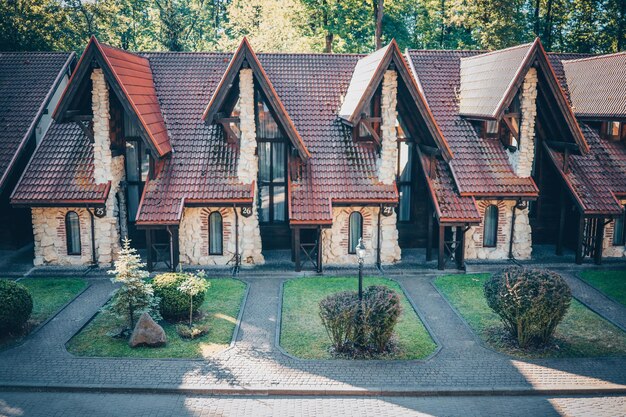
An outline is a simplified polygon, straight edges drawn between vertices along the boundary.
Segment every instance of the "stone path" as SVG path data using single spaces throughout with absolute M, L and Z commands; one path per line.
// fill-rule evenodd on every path
M 128 417 L 189 416 L 298 416 L 333 417 L 347 415 L 391 417 L 400 416 L 487 416 L 619 416 L 625 413 L 626 397 L 546 397 L 542 396 L 522 397 L 320 397 L 253 397 L 247 396 L 221 397 L 133 394 L 35 393 L 0 392 L 0 415 L 10 417 L 17 416 L 44 417 L 89 417 L 120 416 Z
M 250 289 L 243 315 L 241 329 L 235 346 L 207 360 L 161 360 L 77 358 L 64 351 L 64 344 L 97 310 L 106 300 L 113 288 L 108 280 L 92 280 L 92 286 L 73 303 L 23 345 L 0 353 L 0 386 L 57 386 L 91 388 L 139 388 L 197 393 L 262 393 L 283 394 L 298 393 L 342 395 L 369 392 L 400 394 L 462 393 L 469 391 L 492 392 L 502 394 L 533 390 L 569 390 L 626 389 L 626 362 L 623 358 L 528 360 L 513 359 L 485 349 L 433 287 L 427 275 L 398 277 L 443 346 L 439 354 L 427 361 L 302 361 L 285 356 L 273 345 L 281 278 L 248 278 Z
M 578 278 L 577 274 L 559 271 L 570 287 L 572 291 L 573 296 L 601 315 L 608 319 L 623 330 L 626 331 L 626 307 L 608 298 L 602 293 L 590 285 Z

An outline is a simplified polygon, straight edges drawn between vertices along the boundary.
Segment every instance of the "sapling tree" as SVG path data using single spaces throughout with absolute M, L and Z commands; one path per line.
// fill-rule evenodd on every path
M 105 309 L 125 322 L 125 326 L 132 331 L 135 325 L 135 318 L 147 311 L 156 321 L 161 318 L 158 310 L 159 298 L 154 295 L 152 285 L 144 281 L 150 274 L 144 269 L 146 265 L 142 263 L 139 255 L 136 250 L 130 246 L 130 239 L 124 238 L 122 247 L 119 253 L 119 257 L 114 264 L 114 269 L 107 272 L 115 276 L 110 280 L 114 283 L 120 283 L 121 287 L 117 291 L 112 300 Z
M 193 322 L 193 297 L 200 293 L 206 292 L 210 285 L 208 281 L 206 281 L 206 275 L 204 271 L 200 271 L 196 274 L 188 274 L 184 281 L 179 285 L 178 290 L 189 297 L 190 301 L 189 316 L 189 326 L 191 329 Z

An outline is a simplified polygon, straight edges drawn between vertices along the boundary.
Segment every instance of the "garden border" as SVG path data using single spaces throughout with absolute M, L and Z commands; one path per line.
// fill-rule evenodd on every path
M 0 346 L 0 352 L 1 352 L 17 347 L 21 346 L 23 344 L 36 333 L 39 331 L 66 308 L 91 287 L 92 285 L 86 278 L 82 277 L 81 278 L 87 285 L 73 297 L 50 316 L 45 320 L 39 324 L 30 332 L 22 338 L 14 342 L 10 342 L 4 346 Z M 22 279 L 48 279 L 44 277 L 24 277 L 24 276 L 14 281 L 18 282 Z M 60 279 L 67 279 L 67 277 L 57 277 Z
M 291 359 L 304 362 L 314 362 L 319 361 L 339 363 L 343 362 L 350 363 L 356 363 L 360 362 L 369 363 L 388 363 L 392 362 L 403 363 L 425 363 L 431 360 L 440 353 L 443 347 L 438 338 L 427 323 L 422 313 L 417 307 L 402 284 L 396 280 L 383 275 L 381 278 L 387 279 L 396 283 L 400 288 L 417 316 L 420 320 L 429 335 L 435 344 L 435 350 L 423 359 L 310 359 L 297 357 L 287 352 L 280 343 L 280 339 L 282 328 L 282 311 L 284 291 L 284 284 L 295 279 L 303 279 L 301 278 L 290 278 L 282 281 L 279 289 L 279 293 L 274 344 L 280 353 Z M 317 276 L 319 277 L 332 279 L 334 277 Z M 344 277 L 345 276 L 335 276 L 337 277 Z
M 492 347 L 485 341 L 481 338 L 452 303 L 447 298 L 439 289 L 433 281 L 440 277 L 434 277 L 430 279 L 430 283 L 463 323 L 465 327 L 469 329 L 473 336 L 482 347 L 506 358 L 527 361 L 548 360 L 564 360 L 581 359 L 579 360 L 600 358 L 609 359 L 616 359 L 626 358 L 626 356 L 592 356 L 570 357 L 522 357 L 499 351 Z M 608 322 L 614 325 L 612 322 L 594 310 L 590 308 L 584 303 L 573 296 L 571 297 L 576 300 L 588 308 L 594 313 Z M 463 276 L 477 275 L 482 273 L 474 272 L 474 273 L 461 275 Z M 623 331 L 620 326 L 615 326 L 622 331 Z
M 84 330 L 100 312 L 100 309 L 109 302 L 114 292 L 112 292 L 103 305 L 71 336 L 63 343 L 63 351 L 74 358 L 79 359 L 118 360 L 133 360 L 144 361 L 148 360 L 155 361 L 192 361 L 197 362 L 206 361 L 211 358 L 154 358 L 136 357 L 114 356 L 80 356 L 73 353 L 66 348 L 69 341 Z M 231 279 L 239 281 L 245 284 L 245 290 L 240 303 L 240 307 L 232 337 L 228 347 L 216 352 L 214 356 L 218 355 L 230 350 L 235 347 L 236 342 L 241 324 L 241 321 L 249 293 L 250 285 L 246 282 L 238 278 L 230 276 L 213 277 L 212 279 Z

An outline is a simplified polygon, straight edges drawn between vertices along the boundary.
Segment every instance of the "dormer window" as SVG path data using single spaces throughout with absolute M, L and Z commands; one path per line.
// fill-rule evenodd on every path
M 602 122 L 601 134 L 606 138 L 612 140 L 626 140 L 626 122 L 614 121 Z
M 358 125 L 358 129 L 355 129 L 358 135 L 357 139 L 380 142 L 381 114 L 381 87 L 379 87 L 369 103 L 369 106 L 366 106 L 361 119 Z

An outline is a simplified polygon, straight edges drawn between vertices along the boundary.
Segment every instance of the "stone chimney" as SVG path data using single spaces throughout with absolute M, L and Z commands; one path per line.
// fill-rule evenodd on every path
M 396 178 L 397 150 L 397 135 L 396 130 L 397 108 L 397 74 L 395 70 L 387 70 L 384 75 L 382 84 L 381 113 L 382 120 L 381 127 L 381 140 L 382 142 L 380 158 L 378 162 L 378 175 L 379 179 L 383 184 L 390 185 L 394 183 Z
M 521 115 L 520 138 L 519 149 L 514 152 L 507 151 L 509 160 L 514 171 L 519 177 L 530 177 L 531 175 L 534 162 L 535 148 L 535 124 L 537 112 L 536 100 L 537 94 L 537 86 L 538 78 L 536 69 L 531 67 L 525 77 L 521 89 L 520 101 Z
M 255 105 L 253 76 L 252 69 L 241 68 L 239 75 L 239 80 L 240 96 L 239 100 L 240 114 L 240 129 L 241 133 L 240 142 L 240 156 L 238 166 L 237 175 L 240 181 L 245 184 L 250 184 L 257 179 L 258 164 L 256 152 Z
M 112 157 L 110 148 L 109 123 L 109 93 L 107 84 L 102 69 L 96 67 L 91 74 L 92 84 L 92 101 L 93 121 L 94 143 L 94 179 L 97 184 L 107 183 L 111 179 Z

